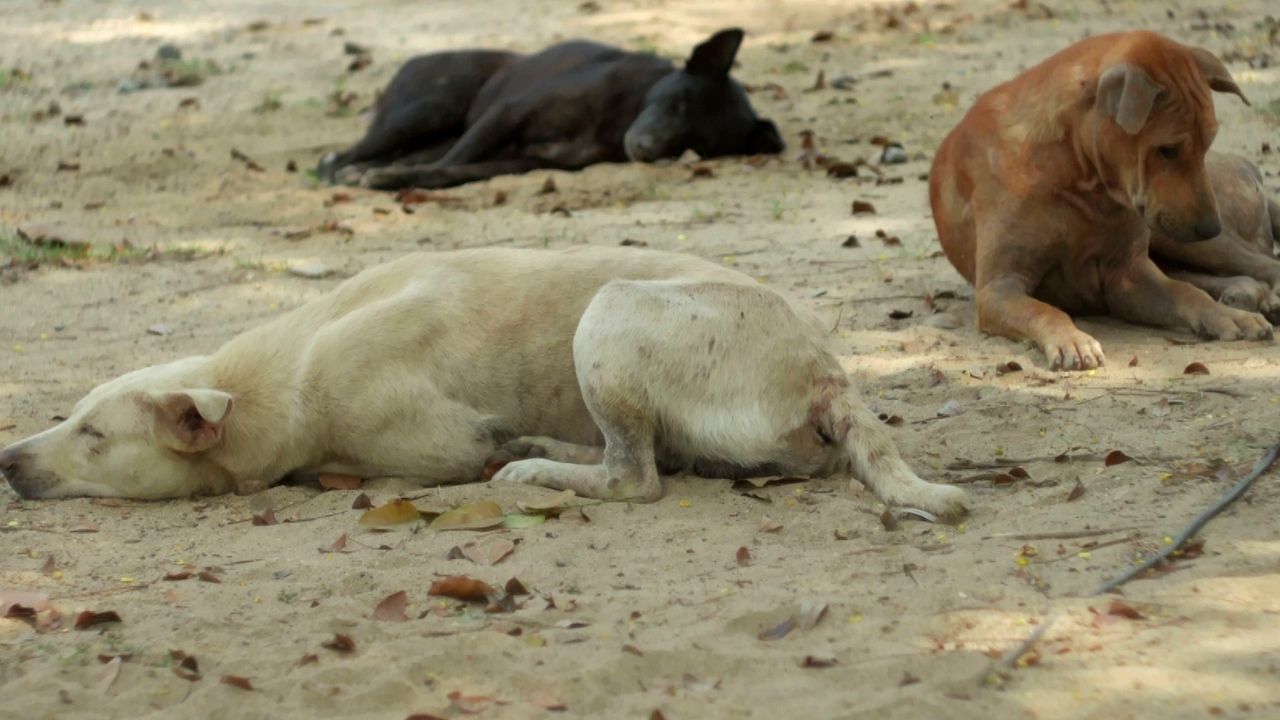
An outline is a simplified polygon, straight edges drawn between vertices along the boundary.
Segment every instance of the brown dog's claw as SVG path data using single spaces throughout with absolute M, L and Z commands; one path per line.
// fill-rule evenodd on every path
M 1052 369 L 1073 370 L 1089 370 L 1105 365 L 1105 357 L 1099 342 L 1083 332 L 1076 331 L 1068 335 L 1051 339 L 1045 343 L 1045 353 L 1051 364 Z

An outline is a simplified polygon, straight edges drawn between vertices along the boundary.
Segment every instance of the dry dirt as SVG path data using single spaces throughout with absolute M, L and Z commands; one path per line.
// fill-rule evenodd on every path
M 372 534 L 357 528 L 356 491 L 283 486 L 255 496 L 155 503 L 25 502 L 0 489 L 0 587 L 47 594 L 63 625 L 37 632 L 28 620 L 0 619 L 0 718 L 91 718 L 538 717 L 622 717 L 1013 718 L 1280 717 L 1280 478 L 1274 470 L 1203 533 L 1204 553 L 1123 589 L 1140 620 L 1108 613 L 1113 598 L 1085 598 L 1091 589 L 1150 553 L 1228 488 L 1280 434 L 1280 347 L 1213 343 L 1096 318 L 1079 323 L 1103 342 L 1111 364 L 1094 374 L 1051 373 L 1037 351 L 975 331 L 972 291 L 940 255 L 926 200 L 927 156 L 978 93 L 1086 34 L 1147 26 L 1226 54 L 1254 109 L 1220 95 L 1218 147 L 1258 160 L 1274 190 L 1280 155 L 1261 153 L 1264 141 L 1280 148 L 1280 67 L 1260 67 L 1259 51 L 1280 59 L 1260 25 L 1268 3 L 1243 0 L 1199 14 L 1191 2 L 1032 2 L 1030 11 L 982 1 L 883 14 L 857 2 L 601 0 L 598 12 L 580 11 L 577 1 L 373 2 L 24 0 L 0 6 L 0 175 L 0 236 L 16 254 L 15 228 L 43 221 L 115 258 L 5 269 L 0 297 L 0 445 L 41 430 L 94 385 L 136 367 L 212 350 L 236 333 L 328 290 L 340 277 L 407 252 L 488 245 L 553 248 L 634 240 L 719 260 L 809 302 L 826 315 L 876 411 L 905 419 L 894 431 L 905 457 L 932 479 L 968 482 L 973 514 L 957 528 L 904 519 L 900 531 L 884 530 L 875 498 L 832 480 L 744 489 L 708 479 L 668 478 L 663 501 L 649 506 L 593 505 L 587 525 L 556 520 L 528 530 Z M 732 23 L 749 31 L 737 77 L 759 89 L 752 99 L 792 143 L 783 162 L 754 167 L 739 159 L 714 162 L 714 177 L 693 179 L 687 166 L 614 166 L 500 179 L 458 189 L 406 212 L 387 194 L 317 187 L 305 173 L 323 152 L 355 142 L 365 123 L 355 113 L 412 53 L 481 44 L 528 50 L 577 35 L 681 56 L 701 37 Z M 875 157 L 874 135 L 901 141 L 913 160 L 883 169 L 901 184 L 831 178 L 796 161 L 803 129 L 815 131 L 820 149 L 844 160 Z M 433 580 L 459 573 L 498 583 L 517 576 L 534 592 L 510 615 L 426 595 Z M 200 86 L 116 92 L 164 42 L 217 67 Z M 550 492 L 480 484 L 431 490 L 417 503 L 440 507 L 492 499 L 509 511 Z M 806 602 L 829 606 L 818 626 L 766 642 L 757 636 Z M 993 675 L 991 654 L 1011 651 L 1050 615 L 1057 619 L 1024 665 Z M 520 541 L 496 567 L 446 557 L 456 544 Z M 376 604 L 403 589 L 409 622 L 373 621 Z M 325 262 L 338 276 L 316 282 L 285 271 L 294 262 Z M 381 480 L 363 488 L 377 503 L 422 490 Z M 117 611 L 123 622 L 70 629 L 80 610 Z M 369 46 L 373 64 L 349 74 L 345 40 Z M 172 649 L 196 656 L 203 680 L 179 678 Z M 989 469 L 1012 460 L 1030 477 L 996 485 Z M 214 567 L 219 582 L 161 580 L 167 574 Z M 349 112 L 332 114 L 334 91 L 357 92 Z M 350 654 L 321 647 L 337 632 L 355 640 Z M 1100 458 L 1115 449 L 1137 459 L 1107 468 Z M 852 217 L 852 200 L 873 202 L 879 214 Z M 249 678 L 252 691 L 219 682 L 224 674 Z M 322 552 L 345 533 L 354 552 Z M 926 296 L 959 327 L 930 318 Z M 1183 375 L 1189 362 L 1203 362 L 1210 375 Z M 279 525 L 249 522 L 271 507 Z M 848 91 L 829 86 L 844 75 L 858 80 Z M 816 30 L 834 30 L 831 42 L 809 42 Z M 822 70 L 829 88 L 807 93 Z M 100 658 L 131 653 L 118 669 Z M 538 194 L 549 175 L 559 192 Z M 962 413 L 936 417 L 952 401 Z M 782 529 L 761 531 L 763 515 Z

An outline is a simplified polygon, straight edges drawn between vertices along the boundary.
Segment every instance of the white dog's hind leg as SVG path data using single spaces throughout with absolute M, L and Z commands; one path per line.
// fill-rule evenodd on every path
M 556 462 L 583 465 L 594 465 L 604 462 L 604 447 L 579 445 L 541 436 L 525 436 L 505 443 L 486 461 L 486 465 L 498 461 L 529 458 L 543 458 Z
M 902 459 L 887 429 L 870 411 L 857 395 L 856 390 L 851 384 L 830 401 L 829 409 L 819 420 L 825 434 L 840 443 L 855 476 L 888 504 L 920 508 L 938 515 L 952 517 L 964 513 L 965 492 L 958 487 L 931 483 L 919 478 Z
M 620 403 L 601 403 L 598 393 L 586 393 L 585 402 L 606 438 L 606 445 L 597 464 L 577 464 L 541 458 L 534 458 L 512 462 L 501 468 L 493 478 L 493 482 L 514 482 L 561 490 L 573 490 L 578 496 L 605 500 L 651 502 L 660 499 L 662 491 L 654 456 L 652 428 L 645 418 L 636 413 L 617 412 Z M 577 457 L 583 456 L 578 451 L 599 450 L 594 448 L 558 443 L 561 448 L 573 448 Z M 525 438 L 539 442 L 543 438 Z

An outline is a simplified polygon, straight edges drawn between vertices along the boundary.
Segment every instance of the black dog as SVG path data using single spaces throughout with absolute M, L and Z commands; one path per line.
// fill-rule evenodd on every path
M 365 137 L 351 149 L 322 158 L 318 170 L 323 180 L 380 189 L 449 187 L 504 174 L 518 174 L 541 168 L 576 170 L 600 162 L 648 161 L 676 157 L 690 148 L 703 157 L 780 153 L 785 147 L 774 123 L 757 117 L 742 87 L 728 75 L 743 37 L 741 29 L 721 30 L 696 48 L 681 70 L 665 59 L 585 41 L 565 42 L 525 58 L 508 52 L 476 50 L 440 53 L 413 58 L 396 75 L 376 102 L 376 115 Z

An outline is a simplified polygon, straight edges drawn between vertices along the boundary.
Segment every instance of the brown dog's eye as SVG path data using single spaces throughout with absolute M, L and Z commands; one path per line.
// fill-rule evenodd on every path
M 1170 161 L 1176 161 L 1179 156 L 1179 150 L 1178 146 L 1172 145 L 1158 147 L 1158 151 L 1161 157 Z

